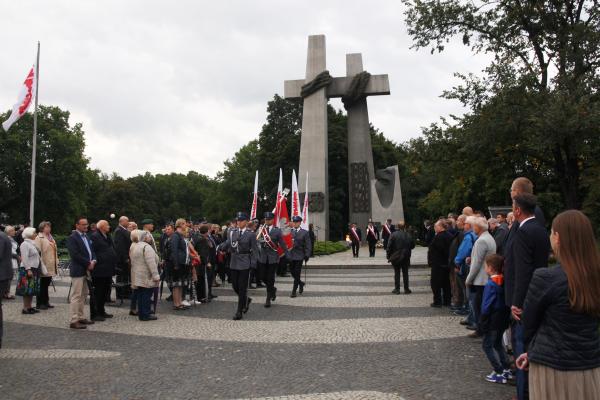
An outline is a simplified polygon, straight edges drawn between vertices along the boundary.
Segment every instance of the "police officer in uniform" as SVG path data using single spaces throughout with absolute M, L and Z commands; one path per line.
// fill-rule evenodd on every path
M 271 307 L 271 301 L 275 301 L 276 297 L 277 289 L 274 285 L 275 281 L 275 274 L 279 264 L 278 245 L 287 253 L 287 248 L 281 229 L 273 226 L 274 213 L 270 212 L 264 213 L 265 224 L 258 229 L 257 236 L 260 250 L 259 261 L 259 269 L 262 273 L 261 280 L 266 284 L 267 290 L 267 298 L 264 306 L 267 308 Z
M 248 220 L 247 214 L 242 212 L 237 212 L 237 228 L 228 230 L 228 237 L 223 247 L 231 253 L 230 272 L 233 289 L 238 296 L 238 300 L 237 311 L 233 318 L 235 320 L 242 320 L 243 313 L 247 313 L 252 299 L 247 296 L 250 269 L 256 269 L 256 263 L 252 261 L 256 256 L 257 243 L 256 236 L 254 232 L 247 228 Z
M 291 272 L 294 279 L 292 295 L 290 297 L 294 298 L 297 297 L 296 292 L 299 287 L 299 294 L 302 294 L 304 289 L 305 283 L 301 279 L 302 261 L 308 261 L 310 256 L 312 247 L 308 231 L 305 230 L 300 227 L 303 217 L 297 216 L 292 217 L 293 228 L 291 232 L 293 242 L 293 246 L 289 253 L 289 257 L 291 260 Z

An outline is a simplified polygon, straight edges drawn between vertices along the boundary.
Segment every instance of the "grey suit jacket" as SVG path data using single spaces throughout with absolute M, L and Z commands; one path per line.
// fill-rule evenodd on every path
M 301 228 L 296 232 L 294 229 L 292 230 L 293 246 L 292 250 L 290 250 L 290 257 L 292 261 L 301 261 L 305 259 L 310 257 L 311 253 L 311 242 L 308 231 Z

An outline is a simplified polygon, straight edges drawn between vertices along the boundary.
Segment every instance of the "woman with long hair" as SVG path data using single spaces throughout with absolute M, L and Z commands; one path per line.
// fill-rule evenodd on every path
M 569 210 L 558 215 L 553 221 L 550 239 L 554 253 L 561 264 L 554 267 L 537 269 L 531 281 L 523 309 L 524 338 L 528 351 L 517 358 L 517 366 L 522 369 L 529 369 L 529 382 L 530 400 L 572 399 L 583 400 L 599 399 L 600 394 L 600 257 L 590 220 L 581 211 Z

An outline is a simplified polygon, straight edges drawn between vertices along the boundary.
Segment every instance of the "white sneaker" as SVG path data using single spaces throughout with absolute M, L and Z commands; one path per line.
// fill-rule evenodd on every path
M 183 300 L 181 304 L 187 307 L 191 306 L 191 305 L 187 300 Z
M 197 305 L 203 304 L 201 301 L 195 300 L 194 299 L 194 304 Z

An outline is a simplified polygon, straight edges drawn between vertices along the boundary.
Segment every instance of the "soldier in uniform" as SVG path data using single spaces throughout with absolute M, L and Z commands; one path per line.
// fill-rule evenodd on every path
M 291 270 L 294 280 L 292 293 L 290 297 L 295 298 L 297 289 L 299 288 L 299 293 L 302 294 L 304 290 L 305 282 L 301 281 L 302 262 L 305 261 L 307 262 L 310 256 L 312 247 L 308 232 L 300 227 L 303 217 L 297 216 L 292 217 L 293 228 L 291 232 L 293 242 L 293 246 L 289 253 L 289 257 L 291 260 Z
M 273 226 L 274 215 L 271 211 L 264 214 L 265 224 L 258 229 L 257 236 L 260 250 L 259 255 L 259 269 L 262 273 L 261 280 L 266 283 L 267 291 L 267 296 L 265 306 L 267 308 L 271 307 L 271 301 L 275 301 L 276 297 L 277 289 L 274 285 L 275 281 L 275 276 L 276 270 L 279 264 L 279 260 L 278 245 L 287 253 L 287 247 L 283 237 L 281 229 Z
M 247 228 L 248 220 L 247 214 L 242 212 L 238 212 L 237 217 L 237 228 L 228 230 L 228 237 L 223 247 L 231 253 L 230 272 L 233 288 L 238 297 L 237 311 L 233 318 L 235 320 L 242 320 L 243 313 L 247 313 L 252 299 L 247 296 L 250 269 L 255 269 L 256 265 L 253 261 L 257 247 L 256 234 Z

